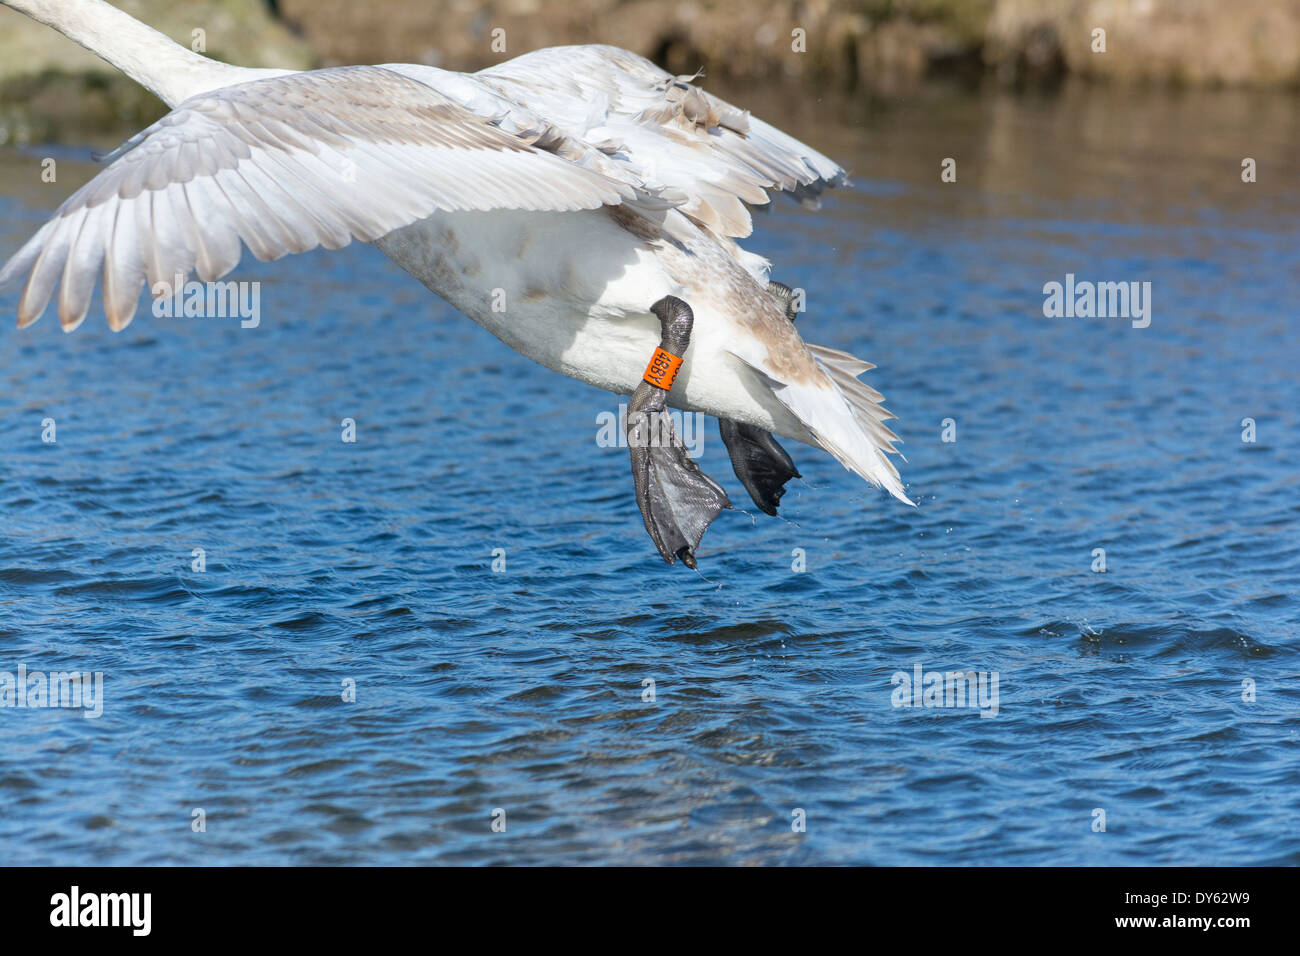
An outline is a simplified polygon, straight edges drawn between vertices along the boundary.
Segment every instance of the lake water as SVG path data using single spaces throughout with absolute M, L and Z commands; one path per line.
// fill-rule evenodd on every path
M 840 864 L 1300 864 L 1300 572 L 1297 345 L 1300 112 L 1293 96 L 1231 93 L 1166 94 L 1068 88 L 1054 97 L 927 91 L 888 102 L 725 91 L 843 162 L 856 181 L 815 214 L 783 201 L 748 245 L 775 260 L 774 278 L 809 290 L 804 337 L 869 358 L 902 438 L 911 510 L 857 480 L 825 454 L 787 443 L 800 469 L 777 518 L 728 512 L 705 535 L 698 574 L 658 559 L 637 513 L 625 450 L 598 445 L 598 418 L 620 400 L 531 365 L 364 246 L 261 264 L 247 256 L 234 278 L 261 281 L 261 324 L 140 316 L 114 336 L 96 304 L 82 329 L 64 336 L 53 313 L 23 333 L 12 328 L 17 295 L 6 292 L 0 346 L 0 670 L 103 672 L 102 716 L 55 708 L 0 709 L 0 859 L 9 864 L 607 863 Z M 82 143 L 0 149 L 0 253 L 6 258 L 93 169 Z M 1150 282 L 1150 320 L 1044 317 L 1044 286 L 1080 281 Z M 994 708 L 894 706 L 916 670 L 998 675 Z M 713 423 L 707 423 L 701 465 L 747 507 Z M 45 156 L 58 160 L 56 184 L 39 181 Z M 1244 157 L 1256 160 L 1258 182 L 1241 182 Z M 943 159 L 956 159 L 956 183 L 940 182 Z M 341 441 L 342 419 L 355 420 L 356 442 Z

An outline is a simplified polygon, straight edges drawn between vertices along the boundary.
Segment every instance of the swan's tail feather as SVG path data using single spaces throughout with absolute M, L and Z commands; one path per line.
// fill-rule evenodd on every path
M 856 379 L 858 375 L 874 366 L 846 353 L 813 345 L 806 345 L 825 374 L 824 384 L 777 385 L 775 396 L 804 423 L 820 446 L 847 468 L 906 504 L 914 505 L 905 492 L 896 467 L 885 455 L 900 454 L 892 443 L 901 441 L 883 422 L 894 416 L 881 405 L 883 395 Z
M 879 443 L 884 450 L 898 455 L 906 462 L 905 456 L 892 446 L 893 442 L 901 442 L 900 438 L 890 429 L 883 422 L 897 417 L 883 407 L 884 396 L 877 390 L 859 380 L 857 376 L 877 366 L 845 352 L 815 345 L 806 345 L 809 350 L 850 404 L 858 421 Z

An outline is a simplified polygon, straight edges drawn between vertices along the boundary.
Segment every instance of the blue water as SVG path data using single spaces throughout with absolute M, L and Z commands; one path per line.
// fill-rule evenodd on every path
M 1232 99 L 1135 102 L 1104 92 L 1073 100 L 958 99 L 875 107 L 820 105 L 790 125 L 852 166 L 859 189 L 837 194 L 819 214 L 784 203 L 749 245 L 776 261 L 775 277 L 810 290 L 804 337 L 870 358 L 904 444 L 911 510 L 863 484 L 824 454 L 790 443 L 800 470 L 778 518 L 728 512 L 705 535 L 698 573 L 662 564 L 640 525 L 624 450 L 597 446 L 597 416 L 619 400 L 536 367 L 431 296 L 369 246 L 240 266 L 236 278 L 261 281 L 261 324 L 142 317 L 115 336 L 97 312 L 72 336 L 50 314 L 27 331 L 0 331 L 0 669 L 103 671 L 103 716 L 89 720 L 73 709 L 0 709 L 0 861 L 7 863 L 1300 864 L 1300 495 L 1298 491 L 1296 124 L 1243 146 L 1248 120 Z M 57 185 L 35 186 L 46 147 L 0 153 L 0 252 L 7 256 L 93 168 L 63 159 Z M 1152 282 L 1152 321 L 1044 318 L 1042 285 L 1077 278 Z M 996 671 L 998 710 L 894 707 L 895 673 Z M 701 465 L 748 507 L 710 421 Z M 1244 186 L 1237 167 L 1251 149 L 1268 175 Z M 958 157 L 958 183 L 939 183 L 939 158 Z M 1251 104 L 1294 117 L 1286 98 Z M 341 441 L 343 418 L 356 420 L 356 443 Z M 42 442 L 43 419 L 56 420 L 56 443 Z

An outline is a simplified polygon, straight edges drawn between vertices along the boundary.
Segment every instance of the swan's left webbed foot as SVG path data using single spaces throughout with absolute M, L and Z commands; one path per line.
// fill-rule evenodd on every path
M 787 482 L 792 478 L 802 477 L 788 454 L 770 433 L 756 426 L 719 418 L 719 429 L 737 477 L 749 493 L 756 506 L 769 515 L 775 516 Z M 768 283 L 767 291 L 780 302 L 790 322 L 794 323 L 797 313 L 797 306 L 793 290 L 781 283 L 773 281 Z
M 687 303 L 673 296 L 665 296 L 650 308 L 661 324 L 661 339 L 642 380 L 630 399 L 627 416 L 627 433 L 636 497 L 647 530 L 664 560 L 671 564 L 678 558 L 693 570 L 696 566 L 695 550 L 710 523 L 731 504 L 723 488 L 702 472 L 689 457 L 666 412 L 667 398 L 689 342 L 694 315 Z

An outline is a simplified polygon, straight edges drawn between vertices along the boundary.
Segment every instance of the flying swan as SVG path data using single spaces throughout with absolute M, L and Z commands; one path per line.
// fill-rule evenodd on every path
M 690 459 L 664 413 L 667 406 L 716 416 L 736 474 L 760 509 L 774 516 L 786 482 L 799 473 L 773 434 L 823 449 L 861 477 L 911 505 L 887 452 L 897 454 L 880 393 L 857 380 L 871 365 L 844 352 L 805 343 L 793 325 L 801 300 L 768 276 L 769 263 L 736 244 L 752 230 L 750 207 L 766 205 L 775 190 L 807 202 L 846 179 L 843 169 L 808 146 L 626 50 L 597 45 L 544 48 L 470 75 L 405 63 L 299 71 L 232 67 L 192 52 L 102 0 L 0 0 L 78 42 L 159 96 L 172 111 L 114 151 L 105 170 L 71 196 L 0 271 L 0 289 L 26 276 L 17 311 L 20 329 L 38 320 L 58 287 L 58 319 L 68 332 L 84 321 L 98 275 L 108 324 L 119 331 L 133 319 L 141 287 L 191 274 L 213 282 L 237 267 L 244 244 L 260 261 L 364 240 L 513 349 L 554 371 L 630 398 L 626 428 L 636 496 L 646 529 L 663 559 L 696 568 L 695 552 L 708 525 L 731 504 L 725 491 Z

